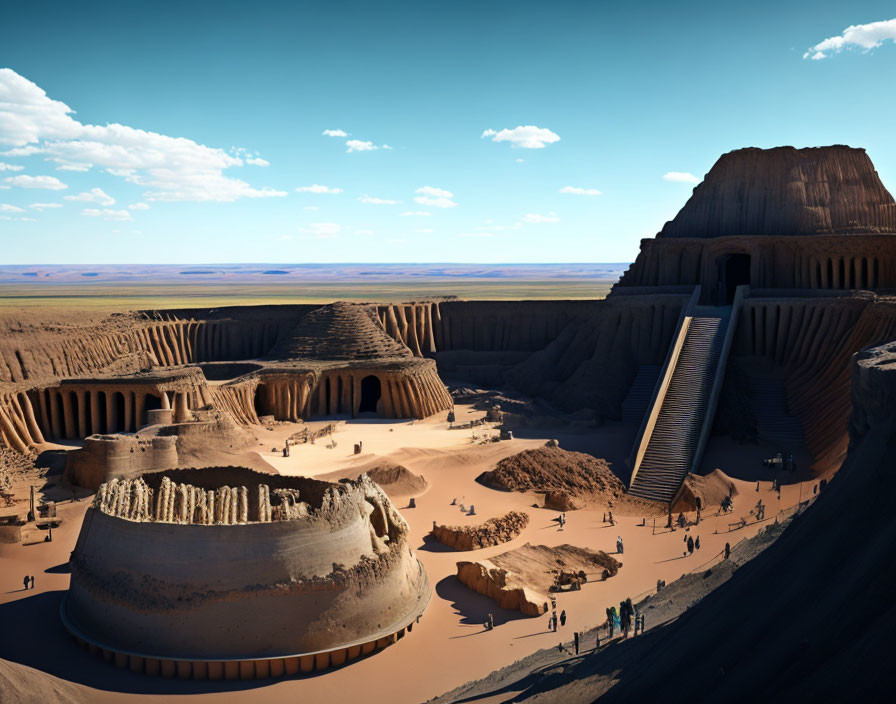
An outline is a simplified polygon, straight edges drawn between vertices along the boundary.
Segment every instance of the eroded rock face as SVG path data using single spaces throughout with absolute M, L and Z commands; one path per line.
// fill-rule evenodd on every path
M 520 611 L 526 615 L 537 616 L 547 612 L 549 600 L 548 594 L 556 576 L 560 571 L 575 572 L 584 571 L 591 581 L 615 576 L 622 564 L 605 553 L 567 544 L 552 547 L 528 544 L 495 556 L 488 560 L 457 562 L 457 578 L 472 590 L 494 599 L 503 608 Z
M 658 237 L 696 237 L 873 233 L 896 233 L 896 203 L 881 181 L 864 149 L 836 146 L 799 149 L 788 147 L 769 149 L 746 148 L 723 154 L 695 190 L 692 196 L 675 218 L 664 226 Z
M 430 591 L 426 574 L 408 545 L 408 526 L 383 491 L 366 476 L 333 484 L 311 479 L 264 474 L 242 468 L 220 467 L 194 470 L 173 470 L 103 484 L 86 516 L 71 562 L 72 578 L 63 613 L 77 634 L 116 650 L 156 657 L 251 659 L 345 649 L 387 637 L 412 624 L 428 602 Z
M 433 536 L 441 543 L 459 551 L 479 549 L 508 542 L 518 536 L 529 523 L 529 515 L 521 512 L 511 511 L 503 516 L 490 519 L 482 524 L 475 526 L 452 526 L 440 525 L 435 527 L 432 532 Z

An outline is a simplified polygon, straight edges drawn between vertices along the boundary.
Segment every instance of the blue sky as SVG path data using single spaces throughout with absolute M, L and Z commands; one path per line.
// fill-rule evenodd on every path
M 7 264 L 295 262 L 532 262 L 631 261 L 641 238 L 653 236 L 688 198 L 694 183 L 663 179 L 670 171 L 702 177 L 721 153 L 745 146 L 849 144 L 866 148 L 889 190 L 896 191 L 896 23 L 891 2 L 617 3 L 593 2 L 414 2 L 170 3 L 158 2 L 3 3 L 0 12 L 0 95 L 0 260 Z M 313 185 L 342 190 L 334 194 L 295 190 Z M 325 136 L 324 130 L 343 130 L 347 136 Z

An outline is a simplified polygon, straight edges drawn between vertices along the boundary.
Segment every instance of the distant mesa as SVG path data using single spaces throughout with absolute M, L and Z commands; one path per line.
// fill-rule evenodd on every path
M 185 270 L 185 271 L 178 272 L 182 275 L 208 275 L 218 273 L 213 270 Z
M 721 156 L 677 216 L 665 225 L 658 236 L 666 238 L 738 236 L 896 233 L 896 202 L 883 185 L 865 150 L 841 145 L 800 149 L 788 146 L 769 149 L 746 148 L 733 151 Z
M 38 276 L 38 272 L 24 272 L 23 271 L 22 276 L 31 277 L 36 277 Z
M 273 269 L 275 270 L 268 270 L 261 272 L 265 275 L 286 275 L 290 273 L 289 271 L 285 270 Z
M 86 277 L 95 277 L 99 276 L 99 272 L 83 272 L 82 271 L 81 276 Z

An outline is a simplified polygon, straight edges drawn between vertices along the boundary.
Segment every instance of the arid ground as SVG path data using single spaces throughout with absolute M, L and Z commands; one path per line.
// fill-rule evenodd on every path
M 411 526 L 411 539 L 435 589 L 429 607 L 415 630 L 394 646 L 343 668 L 307 677 L 250 682 L 218 683 L 166 680 L 120 671 L 77 647 L 64 631 L 57 616 L 58 604 L 68 585 L 67 562 L 90 498 L 82 490 L 80 502 L 65 501 L 58 506 L 63 522 L 47 543 L 44 532 L 34 530 L 18 545 L 0 545 L 0 619 L 4 624 L 0 658 L 26 665 L 75 685 L 73 694 L 91 702 L 152 701 L 176 695 L 198 700 L 232 701 L 361 700 L 372 702 L 417 702 L 432 698 L 562 640 L 570 641 L 573 630 L 586 630 L 603 621 L 605 608 L 627 597 L 638 598 L 655 589 L 658 578 L 668 582 L 717 562 L 726 542 L 735 545 L 777 519 L 779 509 L 788 509 L 813 490 L 810 483 L 786 485 L 779 500 L 768 482 L 739 481 L 734 514 L 717 516 L 715 506 L 707 510 L 699 526 L 668 532 L 663 517 L 655 519 L 617 508 L 615 527 L 603 521 L 607 506 L 597 503 L 569 513 L 563 530 L 555 523 L 556 512 L 543 508 L 540 494 L 494 491 L 474 479 L 501 459 L 556 437 L 563 448 L 590 452 L 617 465 L 628 450 L 635 430 L 629 425 L 611 423 L 594 429 L 531 427 L 521 437 L 508 441 L 482 443 L 484 438 L 497 432 L 488 425 L 466 430 L 451 429 L 442 415 L 424 421 L 352 420 L 336 419 L 335 448 L 323 441 L 295 447 L 287 459 L 278 450 L 297 425 L 287 422 L 260 433 L 258 454 L 283 474 L 340 477 L 384 461 L 400 464 L 427 480 L 429 487 L 410 509 L 407 496 L 391 497 Z M 580 591 L 559 594 L 557 607 L 568 614 L 567 624 L 558 634 L 548 631 L 548 617 L 528 617 L 498 608 L 491 599 L 474 593 L 455 578 L 456 561 L 486 558 L 527 543 L 551 546 L 565 543 L 606 551 L 623 563 L 618 575 L 605 582 L 591 581 Z M 470 552 L 451 552 L 427 536 L 434 522 L 470 526 L 512 510 L 528 512 L 532 520 L 519 537 L 506 544 Z M 770 449 L 759 446 L 739 455 L 742 466 L 724 466 L 730 475 L 738 476 Z M 750 511 L 759 496 L 769 506 L 765 522 L 756 522 Z M 684 535 L 700 536 L 701 548 L 692 556 L 684 556 Z M 485 415 L 468 405 L 457 405 L 458 423 Z M 58 485 L 62 477 L 52 473 L 44 479 L 32 478 L 39 488 L 46 482 Z M 35 590 L 22 590 L 22 578 L 35 575 Z M 493 613 L 496 628 L 488 632 L 481 624 Z M 616 554 L 616 536 L 624 538 L 625 554 Z M 462 513 L 458 505 L 475 508 L 475 517 Z M 363 453 L 353 455 L 353 444 L 363 442 Z M 18 499 L 24 500 L 28 486 L 18 486 Z M 53 495 L 65 497 L 58 487 L 44 487 Z M 730 527 L 743 516 L 747 527 Z

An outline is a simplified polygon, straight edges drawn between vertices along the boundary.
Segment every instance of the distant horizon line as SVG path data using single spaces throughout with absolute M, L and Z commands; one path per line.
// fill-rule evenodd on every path
M 184 266 L 201 267 L 254 266 L 298 267 L 343 266 L 506 266 L 550 266 L 627 265 L 633 263 L 629 261 L 618 262 L 604 261 L 532 262 L 463 262 L 443 261 L 421 262 L 364 262 L 343 261 L 339 262 L 225 262 L 221 263 L 199 262 L 155 263 L 133 262 L 67 264 L 63 263 L 46 263 L 0 264 L 0 270 L 12 268 L 69 267 L 158 266 L 180 267 Z

